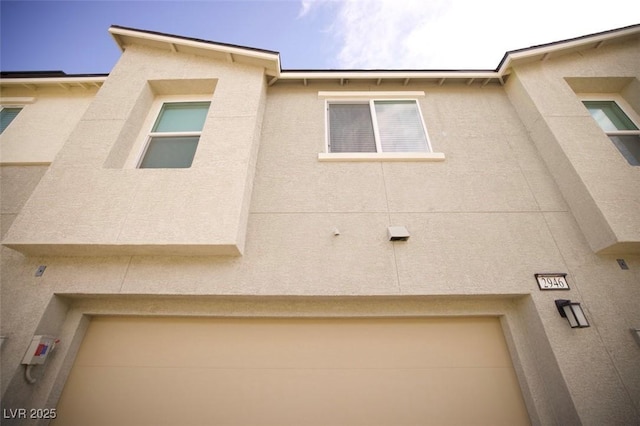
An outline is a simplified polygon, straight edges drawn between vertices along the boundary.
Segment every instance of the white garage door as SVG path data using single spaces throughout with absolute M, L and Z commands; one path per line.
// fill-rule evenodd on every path
M 58 405 L 58 417 L 54 425 L 428 425 L 515 425 L 530 424 L 498 318 L 322 319 L 215 319 L 193 318 L 98 317 L 92 320 Z

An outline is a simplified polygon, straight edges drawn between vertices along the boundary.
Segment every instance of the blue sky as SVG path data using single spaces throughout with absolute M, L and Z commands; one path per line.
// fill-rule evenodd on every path
M 280 52 L 282 69 L 494 69 L 506 51 L 640 23 L 640 2 L 627 0 L 594 1 L 552 0 L 521 1 L 513 0 L 348 0 L 168 1 L 139 0 L 117 1 L 0 0 L 0 67 L 3 71 L 62 70 L 68 73 L 108 73 L 118 59 L 120 52 L 107 30 L 112 24 L 276 51 Z

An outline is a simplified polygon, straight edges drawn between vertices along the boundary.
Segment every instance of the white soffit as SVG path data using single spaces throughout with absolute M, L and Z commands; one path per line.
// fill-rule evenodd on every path
M 488 70 L 468 71 L 464 70 L 460 71 L 453 70 L 449 71 L 433 71 L 429 70 L 419 71 L 373 71 L 364 70 L 360 71 L 282 71 L 279 78 L 275 77 L 268 83 L 271 85 L 280 80 L 287 81 L 302 81 L 306 86 L 310 80 L 338 82 L 343 85 L 353 82 L 369 81 L 374 84 L 390 83 L 405 86 L 414 81 L 429 81 L 441 85 L 450 80 L 455 80 L 470 85 L 474 83 L 484 85 L 491 83 L 503 83 L 502 77 L 498 72 Z
M 76 88 L 89 89 L 93 89 L 100 88 L 109 76 L 105 75 L 103 76 L 89 76 L 85 77 L 81 76 L 55 77 L 34 77 L 2 78 L 0 81 L 0 86 L 22 86 L 34 90 L 40 87 L 60 87 L 66 89 Z

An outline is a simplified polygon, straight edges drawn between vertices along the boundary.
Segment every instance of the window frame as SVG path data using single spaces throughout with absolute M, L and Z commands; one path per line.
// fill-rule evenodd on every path
M 159 96 L 155 98 L 142 126 L 136 145 L 132 150 L 129 158 L 126 163 L 126 167 L 143 170 L 154 169 L 140 167 L 143 162 L 151 141 L 153 137 L 185 137 L 202 136 L 202 131 L 168 132 L 154 132 L 153 129 L 164 105 L 172 103 L 183 103 L 212 102 L 211 95 L 193 95 L 189 96 L 179 95 L 175 95 Z M 187 168 L 154 168 L 164 170 L 169 169 L 173 170 L 182 169 L 188 169 L 192 167 L 196 157 L 197 152 L 197 148 L 193 155 L 192 165 Z M 209 109 L 211 108 L 211 103 Z
M 19 109 L 18 113 L 14 116 L 4 129 L 0 127 L 0 135 L 4 133 L 10 126 L 15 120 L 22 111 L 24 108 L 23 106 L 13 105 L 0 105 L 0 115 L 4 110 L 9 109 L 14 109 L 12 110 Z
M 638 136 L 640 140 L 640 117 L 626 100 L 621 96 L 617 94 L 607 93 L 598 93 L 596 94 L 590 93 L 588 94 L 580 94 L 579 98 L 582 105 L 593 122 L 610 140 L 611 144 L 616 151 L 625 161 L 629 166 L 636 167 L 640 165 L 632 165 L 626 157 L 611 139 L 612 136 Z M 636 126 L 638 130 L 626 130 L 606 131 L 600 126 L 592 116 L 584 102 L 611 102 L 615 103 L 631 122 Z
M 7 126 L 4 130 L 0 129 L 0 134 L 3 134 L 16 119 L 20 115 L 27 105 L 35 102 L 35 98 L 31 97 L 6 97 L 4 98 L 0 98 L 0 111 L 7 109 L 12 109 L 19 108 L 20 110 L 13 119 Z
M 344 92 L 318 92 L 318 97 L 324 100 L 324 123 L 325 131 L 323 152 L 318 154 L 318 161 L 442 161 L 446 158 L 443 153 L 434 152 L 433 148 L 420 103 L 418 98 L 426 96 L 424 91 L 358 92 Z M 382 150 L 378 122 L 375 107 L 376 101 L 389 102 L 405 102 L 410 101 L 415 103 L 426 140 L 426 151 L 386 152 Z M 373 126 L 376 152 L 330 152 L 330 133 L 329 108 L 331 104 L 368 104 Z
M 349 98 L 341 99 L 329 99 L 325 100 L 325 152 L 329 154 L 338 154 L 330 151 L 330 134 L 329 109 L 332 104 L 352 105 L 356 104 L 363 105 L 368 104 L 371 117 L 372 124 L 376 149 L 375 154 L 387 154 L 392 153 L 383 151 L 382 147 L 379 127 L 377 115 L 375 108 L 375 102 L 413 102 L 417 108 L 421 126 L 425 136 L 426 146 L 426 151 L 402 151 L 401 153 L 411 154 L 412 153 L 431 153 L 433 152 L 421 108 L 417 99 L 405 98 L 380 98 L 375 97 L 368 99 Z M 362 154 L 364 153 L 354 152 L 352 154 Z M 373 154 L 374 152 L 368 153 Z

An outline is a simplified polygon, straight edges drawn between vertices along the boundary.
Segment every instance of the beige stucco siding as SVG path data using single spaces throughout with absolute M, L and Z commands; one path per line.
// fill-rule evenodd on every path
M 4 236 L 29 197 L 49 167 L 43 165 L 39 166 L 34 165 L 30 166 L 0 166 L 0 213 L 2 217 L 2 229 L 0 234 L 0 238 Z
M 265 83 L 262 69 L 180 54 L 170 55 L 155 49 L 130 47 L 124 54 L 52 165 L 47 176 L 36 190 L 9 232 L 4 243 L 13 248 L 32 254 L 41 253 L 67 255 L 160 254 L 239 255 L 243 250 L 247 217 L 265 99 Z M 211 104 L 192 167 L 188 169 L 137 169 L 123 161 L 145 136 L 141 111 L 148 111 L 152 100 L 167 86 L 150 82 L 207 79 L 218 80 L 213 93 L 208 93 Z M 194 95 L 192 87 L 187 87 L 188 95 Z
M 0 300 L 0 335 L 8 339 L 3 345 L 0 359 L 2 372 L 0 376 L 2 395 L 6 390 L 19 362 L 24 354 L 24 349 L 19 345 L 7 350 L 7 346 L 13 346 L 13 341 L 20 342 L 24 339 L 29 339 L 30 334 L 39 321 L 39 315 L 33 315 L 28 312 L 42 312 L 51 296 L 48 292 L 41 292 L 33 278 L 34 265 L 38 260 L 27 260 L 21 254 L 5 247 L 0 247 L 0 286 L 2 293 Z M 11 166 L 5 165 L 0 167 L 0 218 L 1 232 L 0 237 L 5 235 L 25 203 L 47 170 L 47 166 Z M 29 273 L 24 274 L 28 269 Z
M 70 372 L 76 357 L 86 372 L 92 368 L 80 346 L 90 319 L 104 316 L 122 324 L 134 317 L 162 317 L 175 336 L 200 336 L 202 322 L 237 321 L 239 335 L 269 321 L 326 318 L 389 322 L 399 318 L 499 318 L 501 335 L 532 425 L 570 425 L 636 424 L 640 416 L 640 353 L 629 329 L 640 328 L 640 258 L 633 248 L 638 224 L 637 170 L 622 159 L 579 101 L 583 89 L 613 90 L 638 109 L 638 42 L 608 42 L 586 49 L 511 61 L 504 86 L 493 80 L 447 78 L 369 79 L 275 80 L 261 68 L 237 60 L 237 55 L 197 56 L 158 42 L 156 49 L 127 37 L 122 58 L 77 123 L 49 167 L 13 165 L 2 167 L 2 217 L 3 221 L 1 335 L 7 337 L 2 347 L 2 402 L 10 407 L 57 407 L 65 383 L 99 382 L 106 397 L 113 394 L 109 374 L 99 380 Z M 433 150 L 444 155 L 443 162 L 320 161 L 317 154 L 325 152 L 325 100 L 319 92 L 415 92 Z M 202 95 L 212 102 L 191 169 L 141 170 L 134 167 L 159 99 L 171 95 Z M 33 334 L 49 334 L 61 338 L 46 367 L 35 367 L 36 385 L 27 384 L 20 361 Z M 580 302 L 591 327 L 572 330 L 556 309 L 556 298 Z M 534 273 L 565 273 L 570 290 L 540 291 Z M 151 337 L 142 328 L 128 335 L 126 326 L 121 344 L 96 351 L 119 349 L 139 355 L 145 350 L 134 345 Z M 159 382 L 183 376 L 213 392 L 190 369 L 173 376 L 164 365 L 152 374 Z M 163 345 L 151 359 L 132 362 L 141 368 L 159 358 L 184 357 L 178 346 Z M 406 225 L 411 237 L 406 241 L 388 241 L 387 226 Z M 420 371 L 406 380 L 395 378 L 399 388 L 419 380 Z M 146 377 L 137 373 L 130 389 L 141 389 Z M 295 383 L 261 375 L 262 383 Z M 375 379 L 350 382 L 377 389 Z M 248 383 L 256 378 L 247 370 L 238 377 Z M 40 278 L 34 275 L 41 264 L 47 268 Z M 323 391 L 313 395 L 330 398 L 335 395 Z M 467 352 L 457 346 L 454 358 Z M 86 344 L 96 343 L 90 330 Z M 616 247 L 616 255 L 601 247 Z
M 324 99 L 317 99 L 317 89 L 270 89 L 268 101 L 268 114 L 265 119 L 264 137 L 260 155 L 265 164 L 255 182 L 260 188 L 251 208 L 257 212 L 279 211 L 395 211 L 410 212 L 459 211 L 493 211 L 498 212 L 539 210 L 538 201 L 545 210 L 566 210 L 566 206 L 547 173 L 544 164 L 537 156 L 507 99 L 501 90 L 489 88 L 477 89 L 418 87 L 427 91 L 420 104 L 434 150 L 447 154 L 445 163 L 381 163 L 373 161 L 368 163 L 319 163 L 316 154 L 325 151 L 325 126 Z M 373 86 L 349 87 L 349 90 L 366 89 L 376 93 Z
M 640 178 L 636 167 L 629 165 L 589 114 L 582 104 L 579 96 L 565 80 L 588 77 L 594 81 L 603 80 L 602 87 L 593 84 L 585 86 L 595 92 L 605 93 L 607 77 L 628 81 L 625 86 L 610 94 L 634 98 L 640 69 L 640 60 L 637 55 L 638 41 L 634 40 L 604 49 L 598 49 L 564 56 L 548 63 L 535 63 L 517 67 L 507 83 L 507 92 L 512 100 L 574 214 L 593 250 L 613 253 L 637 252 L 640 246 L 640 217 L 637 213 L 640 200 Z M 637 99 L 630 102 L 637 105 Z
M 31 98 L 30 102 L 26 104 L 14 120 L 0 136 L 0 163 L 4 165 L 47 164 L 51 163 L 66 142 L 95 96 L 95 89 L 88 89 L 74 88 L 66 90 L 62 89 L 42 88 L 35 90 L 31 90 L 24 88 L 3 87 L 0 93 L 0 98 L 8 100 L 19 98 Z

